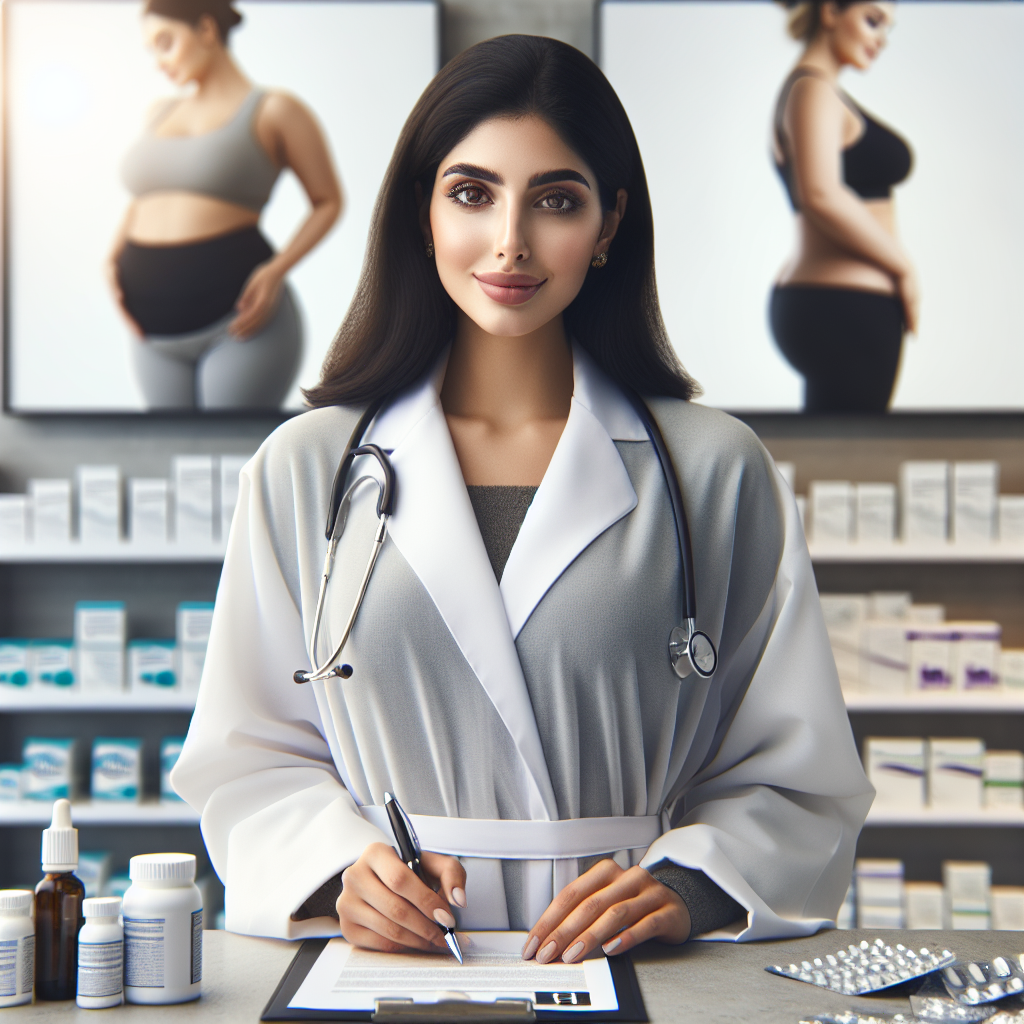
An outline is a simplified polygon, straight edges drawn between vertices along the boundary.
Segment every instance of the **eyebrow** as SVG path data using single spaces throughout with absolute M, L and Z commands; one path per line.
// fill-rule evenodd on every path
M 590 185 L 586 178 L 579 172 L 571 169 L 559 169 L 538 174 L 531 177 L 528 183 L 528 187 L 533 188 L 561 181 L 575 181 L 590 189 Z M 505 184 L 504 179 L 498 173 L 476 165 L 465 163 L 458 163 L 448 168 L 442 176 L 462 175 L 475 178 L 501 186 Z

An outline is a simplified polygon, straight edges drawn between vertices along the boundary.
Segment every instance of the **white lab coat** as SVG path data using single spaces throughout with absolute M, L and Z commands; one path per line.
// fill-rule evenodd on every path
M 528 928 L 560 887 L 603 855 L 649 867 L 664 859 L 704 872 L 749 911 L 745 923 L 705 938 L 754 939 L 808 934 L 831 923 L 849 883 L 856 838 L 872 797 L 852 740 L 795 503 L 766 451 L 746 427 L 720 412 L 670 398 L 650 400 L 678 473 L 692 538 L 700 626 L 718 645 L 720 664 L 712 680 L 677 679 L 668 664 L 668 635 L 679 620 L 680 560 L 665 482 L 642 424 L 619 390 L 576 345 L 574 394 L 567 424 L 497 584 L 482 542 L 438 397 L 444 366 L 384 408 L 366 437 L 392 451 L 398 494 L 388 536 L 343 659 L 355 669 L 351 678 L 296 686 L 291 673 L 312 664 L 308 644 L 326 544 L 323 532 L 331 483 L 359 411 L 338 407 L 307 412 L 277 428 L 243 471 L 196 712 L 172 782 L 199 812 L 211 860 L 226 886 L 226 927 L 237 932 L 292 938 L 339 934 L 334 919 L 291 920 L 306 898 L 374 842 L 393 842 L 380 809 L 385 790 L 395 793 L 412 816 L 424 848 L 460 855 L 467 869 L 467 909 L 456 912 L 463 928 Z M 339 548 L 316 659 L 326 658 L 347 618 L 375 528 L 376 486 L 358 489 Z

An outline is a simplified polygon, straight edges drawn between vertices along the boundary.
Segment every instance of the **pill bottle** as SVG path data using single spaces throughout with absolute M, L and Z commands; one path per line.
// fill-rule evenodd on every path
M 100 1009 L 120 1005 L 123 1001 L 123 931 L 118 919 L 121 911 L 121 899 L 116 897 L 85 898 L 83 905 L 85 924 L 79 933 L 78 954 L 77 1006 L 88 1009 Z
M 34 959 L 35 927 L 31 916 L 34 898 L 30 890 L 0 889 L 0 1008 L 30 1003 L 32 998 L 34 979 Z
M 76 994 L 78 934 L 83 924 L 82 905 L 85 895 L 84 885 L 74 874 L 78 864 L 78 831 L 72 827 L 70 801 L 59 798 L 53 805 L 52 825 L 42 833 L 42 869 L 45 875 L 35 888 L 35 993 L 37 1000 L 73 1000 Z
M 132 883 L 123 897 L 123 919 L 125 946 L 125 998 L 128 1003 L 157 1004 L 179 1003 L 199 998 L 201 988 L 203 915 L 201 894 L 195 884 L 196 858 L 192 854 L 169 853 L 140 855 L 130 858 L 129 873 Z

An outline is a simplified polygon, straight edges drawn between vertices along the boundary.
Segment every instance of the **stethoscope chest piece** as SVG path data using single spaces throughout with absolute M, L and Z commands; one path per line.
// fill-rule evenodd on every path
M 669 645 L 670 662 L 675 673 L 681 680 L 695 672 L 702 678 L 710 678 L 716 670 L 718 659 L 715 647 L 709 636 L 702 631 L 696 629 L 691 625 L 676 626 L 670 634 Z

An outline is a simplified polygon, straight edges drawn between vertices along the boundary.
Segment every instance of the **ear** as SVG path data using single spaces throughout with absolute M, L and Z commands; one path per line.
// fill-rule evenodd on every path
M 615 207 L 604 214 L 604 220 L 601 234 L 594 247 L 594 257 L 607 252 L 616 234 L 626 209 L 628 195 L 625 189 L 618 189 Z
M 430 204 L 429 197 L 424 197 L 423 189 L 421 184 L 418 180 L 414 185 L 415 191 L 415 199 L 418 212 L 418 219 L 421 232 L 423 236 L 424 245 L 432 243 L 432 233 L 430 225 Z
M 194 30 L 200 41 L 204 46 L 223 45 L 220 36 L 216 21 L 210 14 L 202 14 Z
M 835 28 L 840 13 L 837 5 L 833 0 L 829 0 L 821 5 L 820 18 L 820 27 L 827 30 L 831 30 Z

